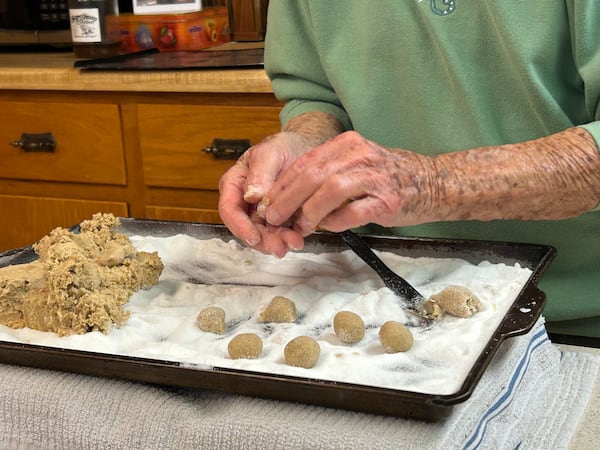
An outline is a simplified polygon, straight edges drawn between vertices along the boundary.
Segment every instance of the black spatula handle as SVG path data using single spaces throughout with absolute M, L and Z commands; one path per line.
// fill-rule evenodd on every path
M 403 278 L 394 272 L 377 256 L 363 239 L 349 229 L 340 233 L 340 235 L 346 244 L 366 263 L 378 273 L 385 285 L 397 295 L 402 297 L 411 303 L 420 305 L 425 298 L 411 285 Z

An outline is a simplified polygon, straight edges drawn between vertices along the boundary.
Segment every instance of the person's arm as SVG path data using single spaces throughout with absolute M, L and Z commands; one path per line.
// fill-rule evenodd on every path
M 283 132 L 295 133 L 302 136 L 312 149 L 344 131 L 344 127 L 336 116 L 323 112 L 315 111 L 313 112 L 308 112 L 290 119 L 283 128 Z
M 511 219 L 533 220 L 569 218 L 592 209 L 600 201 L 600 156 L 596 142 L 584 128 L 571 128 L 554 135 L 523 143 L 473 149 L 429 157 L 399 149 L 386 149 L 353 132 L 344 133 L 307 153 L 292 164 L 279 178 L 268 195 L 270 205 L 266 212 L 267 223 L 279 225 L 294 215 L 294 229 L 302 235 L 308 235 L 318 227 L 332 231 L 338 231 L 371 223 L 387 226 L 403 226 L 440 221 Z
M 431 212 L 437 220 L 475 219 L 480 220 L 505 219 L 538 220 L 554 220 L 575 217 L 595 207 L 600 199 L 600 156 L 596 142 L 585 128 L 574 127 L 547 137 L 526 142 L 495 147 L 485 147 L 468 151 L 440 155 L 433 158 L 434 169 L 439 178 L 437 194 L 441 200 L 437 213 Z M 453 206 L 449 209 L 442 206 L 447 202 Z

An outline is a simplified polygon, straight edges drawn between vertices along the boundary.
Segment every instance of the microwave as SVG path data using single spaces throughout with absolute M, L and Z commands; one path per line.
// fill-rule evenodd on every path
M 0 47 L 7 46 L 46 45 L 57 47 L 72 46 L 68 6 L 68 0 L 0 0 Z M 119 0 L 119 8 L 121 12 L 132 12 L 132 0 Z
M 71 41 L 68 7 L 68 0 L 0 0 L 0 46 L 27 45 L 50 45 L 55 46 L 70 45 Z

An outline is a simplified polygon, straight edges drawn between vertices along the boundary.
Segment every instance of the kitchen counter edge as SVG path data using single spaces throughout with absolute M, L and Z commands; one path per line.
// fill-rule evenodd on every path
M 7 90 L 113 91 L 130 92 L 192 92 L 215 93 L 273 93 L 271 83 L 263 69 L 221 69 L 175 70 L 119 71 L 82 70 L 74 68 L 75 56 L 71 53 L 57 52 L 59 53 L 0 53 L 0 89 Z

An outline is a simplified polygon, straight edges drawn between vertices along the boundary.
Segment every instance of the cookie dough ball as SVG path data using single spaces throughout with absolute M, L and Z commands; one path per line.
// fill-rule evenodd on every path
M 259 315 L 259 321 L 265 323 L 269 322 L 280 323 L 289 323 L 294 322 L 297 318 L 296 306 L 295 306 L 294 302 L 287 298 L 282 296 L 275 296 L 270 303 Z
M 299 336 L 288 342 L 284 349 L 284 357 L 287 365 L 306 368 L 311 368 L 315 366 L 320 356 L 320 347 L 316 340 L 307 336 Z
M 436 321 L 441 320 L 444 315 L 444 312 L 438 304 L 430 298 L 425 301 L 422 306 L 421 310 L 424 316 Z
M 260 337 L 253 333 L 243 333 L 234 337 L 228 344 L 228 352 L 231 359 L 258 359 L 263 349 L 263 343 Z
M 219 334 L 223 334 L 225 331 L 225 312 L 222 308 L 215 306 L 211 306 L 201 310 L 196 319 L 196 323 L 202 331 Z
M 380 341 L 386 352 L 391 353 L 404 352 L 408 350 L 413 346 L 414 340 L 411 331 L 406 326 L 399 322 L 395 321 L 386 321 L 380 329 L 379 334 Z
M 439 293 L 432 295 L 428 301 L 437 305 L 444 311 L 454 316 L 462 318 L 467 318 L 471 317 L 476 313 L 481 310 L 482 306 L 480 300 L 468 289 L 464 287 L 455 285 L 450 285 Z
M 357 343 L 364 337 L 365 331 L 365 324 L 361 317 L 353 312 L 349 311 L 340 311 L 334 316 L 333 323 L 333 328 L 335 333 L 343 343 Z

